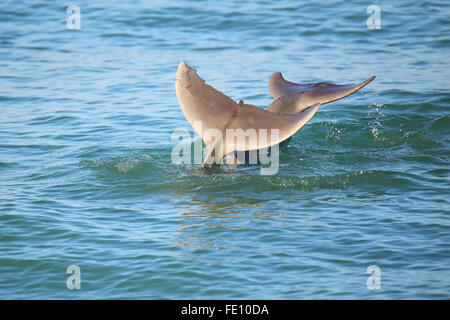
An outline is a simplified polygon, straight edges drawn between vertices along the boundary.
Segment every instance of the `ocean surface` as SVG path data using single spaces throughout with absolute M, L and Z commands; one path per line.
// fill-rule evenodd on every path
M 323 1 L 311 3 L 279 0 L 269 1 L 23 1 L 0 1 L 0 299 L 450 299 L 450 91 L 450 7 L 448 1 Z M 171 162 L 171 149 L 178 143 L 170 138 L 174 129 L 188 129 L 197 140 L 178 106 L 174 88 L 176 68 L 182 59 L 192 66 L 205 81 L 234 99 L 265 108 L 273 101 L 266 86 L 271 73 L 280 71 L 288 81 L 301 82 L 355 83 L 376 75 L 374 82 L 348 98 L 322 106 L 313 119 L 280 152 L 280 169 L 275 176 L 260 176 L 260 165 L 203 170 L 197 165 L 176 165 Z M 380 8 L 380 29 L 369 29 L 367 7 L 373 3 Z M 69 4 L 80 7 L 80 30 L 72 19 Z M 80 274 L 80 289 L 70 289 L 71 281 Z M 381 274 L 366 273 L 368 266 L 376 265 Z M 70 265 L 79 266 L 80 273 L 66 273 Z M 379 289 L 369 289 L 373 283 L 374 276 L 381 281 Z

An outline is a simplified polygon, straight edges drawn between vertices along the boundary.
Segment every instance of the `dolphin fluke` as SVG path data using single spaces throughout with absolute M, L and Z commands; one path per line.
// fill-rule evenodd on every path
M 362 88 L 372 81 L 376 77 L 374 76 L 358 84 L 340 85 L 336 85 L 328 83 L 320 83 L 298 84 L 285 80 L 280 72 L 278 72 L 273 74 L 269 80 L 268 86 L 271 94 L 275 101 L 269 106 L 267 110 L 274 113 L 279 113 L 283 114 L 300 112 L 306 108 L 317 103 L 324 104 L 341 99 L 350 95 Z
M 229 97 L 206 84 L 204 80 L 198 76 L 196 70 L 190 67 L 182 61 L 179 65 L 176 76 L 175 87 L 177 98 L 182 111 L 187 120 L 203 140 L 208 151 L 202 166 L 215 163 L 219 164 L 227 154 L 236 151 L 247 151 L 267 148 L 286 140 L 294 134 L 310 120 L 320 107 L 319 102 L 300 113 L 285 115 L 273 113 L 243 102 L 237 103 Z M 266 139 L 260 138 L 259 133 L 257 139 L 246 138 L 242 139 L 238 138 L 228 139 L 228 130 L 239 134 L 243 134 L 253 130 L 257 132 L 265 131 L 270 138 Z M 278 133 L 275 137 L 271 135 L 274 131 Z

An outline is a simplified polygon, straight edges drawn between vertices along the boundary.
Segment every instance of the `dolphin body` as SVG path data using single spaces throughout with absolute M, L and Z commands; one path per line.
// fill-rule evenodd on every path
M 175 89 L 178 101 L 184 116 L 204 142 L 207 150 L 207 155 L 201 167 L 222 163 L 223 158 L 230 152 L 246 151 L 246 162 L 248 162 L 248 151 L 265 149 L 277 144 L 286 145 L 292 136 L 310 120 L 318 110 L 321 105 L 341 99 L 352 94 L 368 84 L 376 77 L 374 76 L 358 84 L 338 85 L 322 83 L 298 84 L 285 80 L 280 72 L 272 74 L 268 85 L 271 95 L 275 99 L 269 107 L 265 110 L 241 101 L 237 103 L 227 96 L 210 86 L 197 74 L 196 69 L 189 67 L 185 62 L 181 61 L 178 66 L 175 84 Z M 275 129 L 279 133 L 274 139 L 267 140 L 261 139 L 252 140 L 227 139 L 223 138 L 229 130 L 240 130 L 246 131 L 251 130 L 266 130 L 271 132 Z

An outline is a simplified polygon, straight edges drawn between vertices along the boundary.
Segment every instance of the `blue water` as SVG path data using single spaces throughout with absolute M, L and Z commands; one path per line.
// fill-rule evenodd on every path
M 450 209 L 449 205 L 450 109 L 449 79 L 450 9 L 448 1 L 375 1 L 381 10 L 381 30 L 366 28 L 368 1 L 322 1 L 314 3 L 283 1 L 80 1 L 0 1 L 0 299 L 106 299 L 117 298 L 140 299 L 411 299 L 450 298 Z M 279 173 L 262 177 L 258 166 L 203 170 L 197 165 L 175 165 L 171 163 L 172 133 L 174 129 L 191 129 L 178 105 L 174 89 L 176 67 L 184 59 L 210 84 L 233 98 L 265 108 L 272 102 L 266 85 L 271 74 L 280 70 L 288 81 L 351 83 L 376 75 L 376 80 L 351 97 L 323 106 L 309 124 L 296 134 L 287 148 L 281 150 Z M 66 28 L 67 5 L 79 5 L 81 12 L 81 30 L 71 30 Z M 81 289 L 68 290 L 66 268 L 76 264 L 81 269 Z M 381 269 L 381 289 L 368 290 L 366 268 L 375 264 Z

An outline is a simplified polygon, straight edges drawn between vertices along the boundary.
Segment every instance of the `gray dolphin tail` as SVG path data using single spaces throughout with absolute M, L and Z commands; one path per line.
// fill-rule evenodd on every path
M 184 116 L 204 142 L 208 151 L 202 166 L 215 163 L 220 163 L 227 154 L 236 151 L 243 151 L 263 149 L 279 143 L 292 136 L 312 118 L 321 105 L 317 104 L 300 113 L 288 115 L 277 114 L 261 109 L 249 104 L 237 103 L 227 96 L 206 84 L 204 80 L 197 75 L 196 70 L 181 61 L 176 74 L 175 88 L 178 101 Z M 236 139 L 224 140 L 228 130 L 244 132 L 264 130 L 271 135 L 275 129 L 278 135 L 269 139 Z
M 288 81 L 283 78 L 282 74 L 278 72 L 273 74 L 269 80 L 268 88 L 275 101 L 266 109 L 271 112 L 283 114 L 288 113 L 295 113 L 300 112 L 306 108 L 316 103 L 325 104 L 341 99 L 350 95 L 361 89 L 375 79 L 375 75 L 366 80 L 358 84 L 338 85 L 327 83 L 319 83 L 299 84 Z

